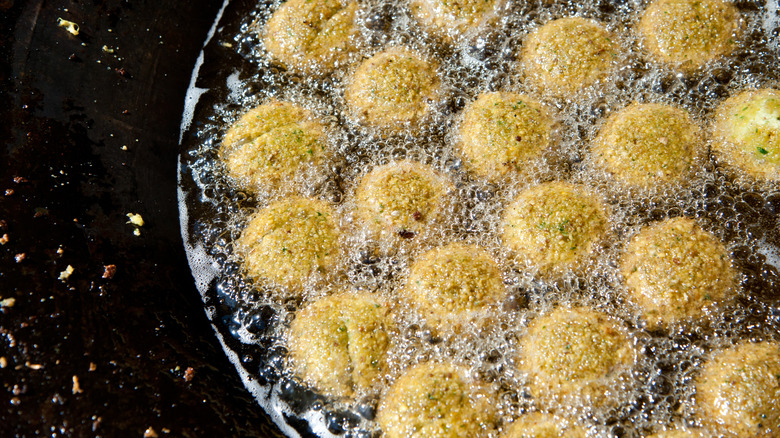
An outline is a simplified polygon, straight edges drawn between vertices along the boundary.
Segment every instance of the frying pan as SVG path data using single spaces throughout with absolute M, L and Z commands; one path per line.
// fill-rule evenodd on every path
M 277 436 L 277 432 L 244 389 L 222 351 L 206 318 L 183 252 L 176 206 L 176 163 L 180 119 L 192 68 L 222 1 L 127 0 L 94 0 L 83 2 L 56 0 L 1 0 L 0 7 L 0 140 L 0 279 L 0 437 L 169 436 Z M 78 24 L 78 36 L 57 24 L 60 18 Z M 140 228 L 128 223 L 127 213 L 140 214 L 145 224 Z
M 219 1 L 96 1 L 89 2 L 0 0 L 1 51 L 0 137 L 6 147 L 0 150 L 0 243 L 0 283 L 0 374 L 1 436 L 281 436 L 244 389 L 203 312 L 203 304 L 187 267 L 177 216 L 177 158 L 181 115 L 194 64 L 223 2 Z M 235 0 L 225 14 L 233 14 L 250 7 L 255 1 Z M 200 73 L 205 80 L 220 76 L 212 59 Z M 78 36 L 57 24 L 60 18 L 79 24 Z M 128 224 L 128 214 L 141 214 L 144 226 Z M 224 16 L 224 23 L 238 23 L 235 16 Z M 204 106 L 220 95 L 204 96 Z M 776 282 L 776 272 L 768 272 L 769 281 Z M 196 88 L 210 88 L 208 83 L 195 83 Z

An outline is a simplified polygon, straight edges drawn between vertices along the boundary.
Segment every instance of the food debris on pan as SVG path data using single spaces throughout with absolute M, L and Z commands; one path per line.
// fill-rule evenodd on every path
M 199 80 L 209 84 L 183 144 L 180 196 L 184 242 L 208 313 L 247 386 L 285 434 L 293 436 L 483 437 L 548 436 L 780 436 L 780 379 L 763 378 L 780 358 L 780 221 L 780 90 L 780 61 L 772 36 L 779 24 L 769 8 L 716 0 L 670 0 L 615 2 L 458 2 L 316 1 L 311 4 L 291 1 L 253 7 L 239 22 L 219 28 L 205 62 L 231 58 L 237 63 L 203 73 Z M 723 364 L 746 363 L 745 377 Z M 712 380 L 727 376 L 739 384 L 732 388 Z

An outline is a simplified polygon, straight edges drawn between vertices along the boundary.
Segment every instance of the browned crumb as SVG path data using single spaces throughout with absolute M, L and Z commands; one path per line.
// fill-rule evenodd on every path
M 144 438 L 158 438 L 158 435 L 152 427 L 149 427 L 144 433 Z
M 79 394 L 83 392 L 83 391 L 80 387 L 78 378 L 75 374 L 72 378 L 73 385 L 72 386 L 72 394 Z
M 185 371 L 184 376 L 184 380 L 187 382 L 191 382 L 194 378 L 195 374 L 195 370 L 191 367 L 188 367 Z
M 115 274 L 117 269 L 116 265 L 112 264 L 108 265 L 104 265 L 104 272 L 102 276 L 103 279 L 111 279 L 113 278 Z

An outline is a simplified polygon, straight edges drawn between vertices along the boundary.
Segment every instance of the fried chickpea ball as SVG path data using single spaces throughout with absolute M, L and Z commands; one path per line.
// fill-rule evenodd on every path
M 520 339 L 519 367 L 530 375 L 529 385 L 533 396 L 546 408 L 555 406 L 594 407 L 612 405 L 626 392 L 625 385 L 630 385 L 630 371 L 636 361 L 637 353 L 630 336 L 625 328 L 605 314 L 585 308 L 560 308 L 535 320 L 530 324 L 527 334 Z
M 668 105 L 658 104 L 639 104 L 635 103 L 611 115 L 599 131 L 591 147 L 591 151 L 597 164 L 612 174 L 614 178 L 626 185 L 647 188 L 659 185 L 663 186 L 675 183 L 681 184 L 689 179 L 700 164 L 705 152 L 705 147 L 702 137 L 701 130 L 686 111 Z
M 229 175 L 242 189 L 255 193 L 274 191 L 287 192 L 293 189 L 292 182 L 297 175 L 313 172 L 321 165 L 327 156 L 326 143 L 326 127 L 307 110 L 292 103 L 272 100 L 249 111 L 230 127 L 225 135 L 219 152 Z
M 598 244 L 604 239 L 608 224 L 605 205 L 583 186 L 561 182 L 549 182 L 523 191 L 507 208 L 504 214 L 502 224 L 504 245 L 514 253 L 526 264 L 536 269 L 543 275 L 548 276 L 579 269 L 592 257 Z
M 484 309 L 494 307 L 504 299 L 507 293 L 499 267 L 486 251 L 477 246 L 458 243 L 453 243 L 445 246 L 434 248 L 417 259 L 412 266 L 406 285 L 402 290 L 403 296 L 423 313 L 429 325 L 440 330 L 471 319 Z
M 496 9 L 501 5 L 501 0 L 413 0 L 411 4 L 411 13 L 420 24 L 430 32 L 446 41 L 451 42 L 458 39 L 468 32 L 482 26 L 492 17 L 496 16 Z
M 522 94 L 492 92 L 483 94 L 465 110 L 461 127 L 459 145 L 468 167 L 480 176 L 493 180 L 525 173 L 549 146 L 553 121 L 540 103 Z
M 389 311 L 389 307 L 368 294 L 349 294 L 343 293 L 319 299 L 298 312 L 290 327 L 287 344 L 294 371 L 304 382 L 328 396 L 349 397 L 368 391 L 378 380 L 385 369 L 385 355 L 390 343 L 390 332 L 394 327 Z
M 447 364 L 425 363 L 411 368 L 392 385 L 382 399 L 378 409 L 377 418 L 386 438 L 472 438 L 485 437 L 495 422 L 495 411 L 484 390 L 467 378 L 466 370 Z
M 409 161 L 402 161 L 376 167 L 363 177 L 356 191 L 356 207 L 358 216 L 366 226 L 373 238 L 396 246 L 400 243 L 399 239 L 417 242 L 426 238 L 434 225 L 442 221 L 448 204 L 447 196 L 453 188 L 451 182 L 427 166 Z
M 664 221 L 644 228 L 628 244 L 621 260 L 621 271 L 629 291 L 631 300 L 636 303 L 650 326 L 678 324 L 683 321 L 698 320 L 711 313 L 725 302 L 732 298 L 738 284 L 738 275 L 724 245 L 711 234 L 705 231 L 692 219 L 681 217 Z
M 322 201 L 304 198 L 291 198 L 270 204 L 253 215 L 236 243 L 237 253 L 243 257 L 243 265 L 247 276 L 255 280 L 263 279 L 295 289 L 300 288 L 315 273 L 327 273 L 335 265 L 339 249 L 339 231 L 338 221 L 330 207 Z
M 538 412 L 523 415 L 514 421 L 503 436 L 505 438 L 586 438 L 587 432 L 583 427 L 567 425 L 565 421 L 552 415 Z
M 719 352 L 705 364 L 695 384 L 696 392 L 696 402 L 701 411 L 700 415 L 703 421 L 722 436 L 746 438 L 769 437 L 780 437 L 780 345 L 774 342 L 761 342 L 759 343 L 744 343 Z
M 524 43 L 520 56 L 522 68 L 531 81 L 551 94 L 561 96 L 573 94 L 596 83 L 611 74 L 616 68 L 618 48 L 607 30 L 595 21 L 577 17 L 570 17 L 551 21 L 533 32 Z
M 381 128 L 398 129 L 404 126 L 415 124 L 429 114 L 432 106 L 439 98 L 441 91 L 441 82 L 435 65 L 430 63 L 411 50 L 400 47 L 393 47 L 377 54 L 363 62 L 354 73 L 345 91 L 345 101 L 354 118 L 363 123 Z
M 701 431 L 694 429 L 672 429 L 658 432 L 647 437 L 650 438 L 705 438 L 705 435 Z
M 350 54 L 357 49 L 360 34 L 356 22 L 357 2 L 348 0 L 288 0 L 271 16 L 264 29 L 264 44 L 270 55 L 292 71 L 309 74 L 325 74 L 347 63 Z
M 741 171 L 751 177 L 759 180 L 780 181 L 780 91 L 772 88 L 743 92 L 726 100 L 717 108 L 714 122 L 713 147 L 719 158 L 728 165 Z
M 712 60 L 732 52 L 741 33 L 740 15 L 732 3 L 724 0 L 656 0 L 644 11 L 639 24 L 639 31 L 645 50 L 656 60 L 681 70 L 689 72 Z

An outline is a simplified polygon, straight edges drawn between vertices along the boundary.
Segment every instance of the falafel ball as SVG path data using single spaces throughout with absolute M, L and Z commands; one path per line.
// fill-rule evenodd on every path
M 376 167 L 363 177 L 356 191 L 356 203 L 357 215 L 367 227 L 372 237 L 394 248 L 404 241 L 418 242 L 427 238 L 433 226 L 442 223 L 448 204 L 447 197 L 453 187 L 451 182 L 428 166 L 410 161 L 400 161 Z
M 722 0 L 656 0 L 644 11 L 639 24 L 639 30 L 644 47 L 654 59 L 678 69 L 689 72 L 708 62 L 733 51 L 741 33 L 740 14 L 730 1 Z
M 498 0 L 458 0 L 454 1 L 442 0 L 411 0 L 411 13 L 420 24 L 430 32 L 446 41 L 451 42 L 458 39 L 468 32 L 481 26 L 492 17 L 496 16 L 496 10 L 502 2 Z
M 307 110 L 293 103 L 272 100 L 247 112 L 226 131 L 219 153 L 229 175 L 242 189 L 255 193 L 270 192 L 293 192 L 293 181 L 296 176 L 309 173 L 314 173 L 327 157 L 326 142 L 326 127 Z
M 437 363 L 424 363 L 413 367 L 395 381 L 381 400 L 376 418 L 387 438 L 474 438 L 485 437 L 493 427 L 495 420 L 495 410 L 482 389 L 468 378 L 466 370 L 449 364 Z
M 780 437 L 780 346 L 776 342 L 743 343 L 719 352 L 705 364 L 695 384 L 696 392 L 696 401 L 701 410 L 700 415 L 704 423 L 723 436 L 744 438 L 771 437 Z
M 385 355 L 390 343 L 390 330 L 395 327 L 389 314 L 389 307 L 371 295 L 363 293 L 355 294 L 343 293 L 322 298 L 297 312 L 289 330 L 287 346 L 296 374 L 305 382 L 328 396 L 347 397 L 366 392 L 379 380 L 386 366 Z
M 465 158 L 465 162 L 470 169 L 481 176 L 493 180 L 527 173 L 536 161 L 540 159 L 543 151 L 549 147 L 552 127 L 552 120 L 540 103 L 522 94 L 498 92 L 483 93 L 465 110 L 461 127 L 459 146 Z
M 345 91 L 345 101 L 354 118 L 363 123 L 381 128 L 396 129 L 415 124 L 428 115 L 439 98 L 441 91 L 441 82 L 435 65 L 425 60 L 418 54 L 406 48 L 400 47 L 392 47 L 373 56 L 362 63 L 354 73 Z
M 521 416 L 512 423 L 508 430 L 503 436 L 505 438 L 586 438 L 587 432 L 584 428 L 574 425 L 568 425 L 566 421 L 553 415 L 539 412 L 533 412 Z
M 687 182 L 700 165 L 705 153 L 705 145 L 702 139 L 701 130 L 691 117 L 687 111 L 667 105 L 651 103 L 647 104 L 634 103 L 608 117 L 605 123 L 600 129 L 591 147 L 591 151 L 597 164 L 612 174 L 614 178 L 626 185 L 647 188 Z
M 683 321 L 698 320 L 711 313 L 733 297 L 738 284 L 738 274 L 725 247 L 715 236 L 705 231 L 692 219 L 679 217 L 645 227 L 627 245 L 621 261 L 621 270 L 632 299 L 638 306 L 650 326 L 678 324 Z
M 713 147 L 720 159 L 728 165 L 741 171 L 751 177 L 759 180 L 780 181 L 780 91 L 773 89 L 759 89 L 761 90 L 745 91 L 724 101 L 716 110 L 714 122 Z
M 541 406 L 548 409 L 558 406 L 581 408 L 611 406 L 627 393 L 626 387 L 631 385 L 630 372 L 637 359 L 637 351 L 627 330 L 615 320 L 600 312 L 581 307 L 571 309 L 560 307 L 550 313 L 536 319 L 531 323 L 525 336 L 520 339 L 519 365 L 522 371 L 527 372 L 530 378 L 529 384 L 532 394 L 539 402 Z
M 507 208 L 504 214 L 502 223 L 503 233 L 502 237 L 504 245 L 519 257 L 523 263 L 537 270 L 544 276 L 557 275 L 573 269 L 578 270 L 594 255 L 597 245 L 604 239 L 608 224 L 605 204 L 583 186 L 561 182 L 549 182 L 523 191 Z
M 530 80 L 552 95 L 561 96 L 574 94 L 594 84 L 610 75 L 616 68 L 619 49 L 612 36 L 603 26 L 595 21 L 579 17 L 568 17 L 551 21 L 534 31 L 525 41 L 520 55 L 521 67 Z
M 467 322 L 485 308 L 497 306 L 507 295 L 499 267 L 486 251 L 477 246 L 460 243 L 452 243 L 445 246 L 432 249 L 417 259 L 412 266 L 406 285 L 402 292 L 406 299 L 422 312 L 429 325 L 439 330 L 452 326 L 458 323 Z
M 326 273 L 334 267 L 340 250 L 339 243 L 340 232 L 337 218 L 328 204 L 319 200 L 295 197 L 275 202 L 260 210 L 252 216 L 236 243 L 236 250 L 243 258 L 243 266 L 247 276 L 255 280 L 263 279 L 294 289 L 300 289 L 314 273 Z
M 360 40 L 360 36 L 356 21 L 358 2 L 347 0 L 288 0 L 271 16 L 264 29 L 264 44 L 269 53 L 291 71 L 309 74 L 326 74 L 346 63 L 351 53 L 355 51 Z

